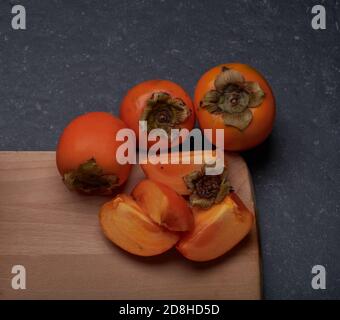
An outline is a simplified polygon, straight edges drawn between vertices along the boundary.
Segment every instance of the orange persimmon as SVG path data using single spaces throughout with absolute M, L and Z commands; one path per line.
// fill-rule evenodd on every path
M 150 80 L 138 84 L 129 90 L 123 99 L 120 108 L 120 116 L 129 128 L 133 129 L 139 139 L 143 141 L 143 145 L 149 147 L 153 145 L 156 141 L 145 141 L 144 136 L 140 136 L 140 131 L 147 134 L 153 129 L 163 129 L 167 135 L 160 137 L 160 143 L 162 148 L 167 148 L 171 141 L 170 136 L 170 130 L 184 128 L 190 131 L 194 126 L 195 118 L 193 104 L 191 99 L 184 89 L 174 82 L 166 80 Z M 140 128 L 139 121 L 146 121 L 146 126 Z M 174 141 L 171 146 L 175 145 Z
M 247 65 L 239 63 L 232 63 L 217 66 L 206 72 L 199 80 L 196 87 L 194 97 L 194 102 L 195 110 L 201 129 L 213 129 L 212 139 L 212 143 L 221 147 L 221 143 L 224 142 L 224 150 L 235 151 L 240 151 L 252 148 L 261 143 L 266 139 L 272 130 L 275 116 L 275 100 L 271 89 L 268 83 L 262 75 L 253 68 Z M 224 129 L 224 141 L 220 142 L 216 139 L 216 129 Z
M 130 196 L 124 194 L 120 194 L 110 201 L 104 204 L 101 209 L 99 215 L 100 224 L 105 236 L 117 246 L 133 254 L 141 256 L 154 256 L 162 253 L 174 246 L 179 239 L 178 233 L 171 232 L 153 222 Z
M 169 153 L 159 158 L 160 162 L 156 164 L 149 160 L 146 164 L 141 164 L 141 167 L 147 177 L 152 180 L 160 182 L 167 185 L 181 195 L 189 195 L 190 191 L 187 186 L 183 178 L 195 171 L 201 171 L 205 163 L 216 161 L 217 157 L 217 153 L 214 151 L 198 151 L 192 151 L 177 153 Z M 194 156 L 201 155 L 203 161 L 201 162 L 195 163 Z M 170 163 L 171 159 L 177 159 L 177 163 Z M 165 158 L 168 163 L 162 163 L 164 159 Z
M 129 175 L 131 167 L 129 164 L 122 165 L 118 163 L 116 156 L 117 148 L 123 143 L 116 140 L 117 131 L 126 127 L 123 121 L 106 112 L 90 112 L 74 119 L 64 130 L 59 140 L 56 155 L 56 160 L 58 169 L 66 185 L 70 188 L 84 193 L 106 195 L 114 193 L 118 187 L 122 185 L 127 179 Z
M 208 261 L 220 257 L 231 249 L 241 241 L 250 231 L 252 227 L 254 218 L 253 215 L 245 206 L 235 193 L 231 193 L 220 203 L 213 206 L 206 210 L 198 208 L 194 208 L 195 225 L 194 229 L 186 234 L 178 243 L 176 247 L 179 252 L 185 257 L 190 260 L 197 261 Z
M 162 183 L 146 179 L 140 182 L 134 189 L 132 192 L 132 196 L 145 213 L 156 223 L 172 231 L 187 231 L 192 229 L 194 223 L 193 214 L 186 201 L 172 189 Z

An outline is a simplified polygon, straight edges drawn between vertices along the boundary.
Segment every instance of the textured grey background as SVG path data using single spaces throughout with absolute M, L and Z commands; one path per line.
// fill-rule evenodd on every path
M 340 42 L 340 3 L 336 1 L 246 1 L 217 0 L 199 1 L 112 1 L 34 0 L 0 1 L 0 150 L 53 150 L 63 128 L 73 117 L 87 111 L 98 110 L 117 112 L 120 100 L 127 89 L 140 81 L 155 78 L 165 78 L 178 82 L 192 94 L 196 83 L 202 73 L 214 65 L 235 61 L 251 64 L 262 72 L 271 84 L 277 99 L 277 118 L 273 134 L 266 143 L 245 155 L 253 175 L 256 191 L 262 247 L 265 297 L 271 299 L 292 298 L 340 298 L 340 214 L 339 210 L 340 188 L 339 118 Z M 27 11 L 27 31 L 15 31 L 11 29 L 11 6 L 16 3 L 25 4 Z M 316 31 L 311 28 L 311 7 L 320 2 L 327 8 L 327 30 Z M 327 267 L 327 290 L 314 291 L 311 287 L 311 267 L 317 263 Z

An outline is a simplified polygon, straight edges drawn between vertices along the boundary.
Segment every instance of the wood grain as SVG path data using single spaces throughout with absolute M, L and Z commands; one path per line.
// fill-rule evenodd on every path
M 258 239 L 255 224 L 250 235 L 228 254 L 214 261 L 205 263 L 195 263 L 185 260 L 175 249 L 158 257 L 143 258 L 130 255 L 117 248 L 104 238 L 100 230 L 97 216 L 100 206 L 109 198 L 82 196 L 67 190 L 56 171 L 54 152 L 0 152 L 0 299 L 259 299 L 261 295 Z M 246 164 L 240 156 L 228 153 L 230 179 L 236 191 L 250 210 L 255 209 L 251 182 Z M 27 290 L 13 290 L 11 286 L 11 266 L 19 264 L 24 265 L 27 273 Z M 141 170 L 137 165 L 126 187 L 128 192 L 142 176 Z

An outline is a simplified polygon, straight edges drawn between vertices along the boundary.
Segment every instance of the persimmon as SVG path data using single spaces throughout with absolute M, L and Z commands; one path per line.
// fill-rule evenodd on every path
M 193 208 L 195 220 L 195 226 L 193 230 L 189 232 L 180 240 L 176 246 L 177 250 L 186 258 L 195 261 L 208 261 L 220 257 L 231 249 L 241 241 L 250 231 L 252 227 L 254 218 L 253 214 L 245 206 L 235 193 L 231 193 L 220 203 L 213 206 L 207 210 L 199 208 Z
M 180 236 L 179 231 L 183 232 L 191 230 L 194 225 L 194 220 L 192 212 L 185 200 L 173 190 L 166 186 L 160 183 L 145 179 L 138 183 L 132 192 L 131 196 L 124 194 L 119 194 L 112 200 L 103 205 L 100 211 L 99 217 L 101 226 L 104 233 L 113 243 L 132 254 L 144 256 L 151 256 L 160 254 L 166 251 L 175 245 L 178 241 Z
M 205 168 L 207 164 L 217 163 L 219 158 L 223 166 L 227 165 L 226 161 L 219 156 L 215 151 L 195 151 L 166 154 L 163 156 L 165 159 L 160 158 L 160 162 L 156 164 L 149 160 L 146 164 L 141 164 L 141 167 L 147 177 L 152 180 L 160 182 L 167 185 L 181 195 L 190 195 L 192 192 L 187 184 L 189 177 L 198 176 L 202 173 L 202 177 L 205 176 Z M 202 157 L 202 161 L 195 162 L 195 156 L 199 156 Z M 170 163 L 172 159 L 176 159 L 178 163 Z M 167 163 L 163 163 L 166 158 Z M 210 175 L 210 177 L 214 177 L 214 175 Z
M 266 139 L 272 130 L 275 116 L 275 100 L 271 89 L 268 83 L 262 75 L 253 68 L 247 65 L 239 63 L 232 63 L 217 66 L 206 72 L 199 80 L 196 87 L 194 97 L 194 102 L 195 110 L 201 129 L 213 129 L 213 133 L 211 139 L 213 144 L 222 147 L 221 142 L 217 141 L 216 136 L 216 129 L 224 129 L 224 149 L 231 151 L 242 151 L 252 148 L 261 143 Z
M 166 251 L 175 245 L 179 239 L 179 235 L 164 228 L 153 222 L 134 200 L 130 196 L 123 194 L 119 194 L 112 200 L 104 204 L 101 209 L 99 214 L 100 224 L 105 236 L 116 245 L 125 250 L 133 254 L 141 256 L 152 256 L 160 254 Z
M 138 139 L 144 141 L 138 144 L 148 147 L 152 146 L 157 141 L 145 141 L 145 135 L 141 136 L 140 132 L 147 134 L 154 129 L 162 129 L 164 134 L 159 140 L 160 148 L 166 148 L 169 146 L 174 146 L 176 143 L 169 145 L 174 140 L 171 136 L 171 129 L 180 129 L 184 128 L 190 131 L 194 126 L 195 119 L 193 103 L 191 99 L 184 89 L 174 82 L 166 80 L 150 80 L 138 84 L 129 90 L 123 99 L 120 108 L 120 116 L 129 128 L 133 129 Z M 140 121 L 144 121 L 146 126 L 140 126 Z
M 172 231 L 187 231 L 193 228 L 194 221 L 192 212 L 184 198 L 179 195 L 172 189 L 164 184 L 147 179 L 140 182 L 134 189 L 132 192 L 132 196 L 146 214 L 156 223 Z
M 74 189 L 83 193 L 90 194 L 108 195 L 116 192 L 117 188 L 123 184 L 127 180 L 131 168 L 130 164 L 119 165 L 116 156 L 116 151 L 122 142 L 116 141 L 116 134 L 120 129 L 127 128 L 123 121 L 106 112 L 90 112 L 74 119 L 64 130 L 59 140 L 56 155 L 57 167 L 65 183 L 70 189 Z

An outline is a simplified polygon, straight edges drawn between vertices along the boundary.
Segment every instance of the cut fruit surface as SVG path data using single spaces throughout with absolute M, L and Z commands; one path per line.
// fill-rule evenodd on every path
M 132 193 L 133 197 L 147 215 L 156 223 L 172 231 L 187 231 L 192 229 L 194 224 L 194 220 L 192 212 L 184 198 L 183 198 L 172 189 L 161 183 L 147 179 L 140 182 L 135 188 Z

